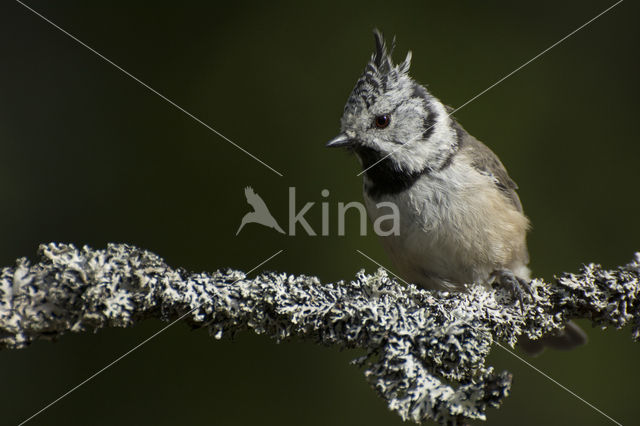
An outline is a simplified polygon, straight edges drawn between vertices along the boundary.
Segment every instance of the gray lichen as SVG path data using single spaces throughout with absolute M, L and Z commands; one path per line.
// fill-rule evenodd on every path
M 250 279 L 241 271 L 223 270 L 212 273 L 193 273 L 169 267 L 155 254 L 128 245 L 110 244 L 105 251 L 52 243 L 39 247 L 39 262 L 33 263 L 24 258 L 18 259 L 15 266 L 3 268 L 0 273 L 0 348 L 20 349 L 37 339 L 54 339 L 69 331 L 79 332 L 96 330 L 103 327 L 126 327 L 150 317 L 172 320 L 182 317 L 193 327 L 206 327 L 215 338 L 246 329 L 270 336 L 279 342 L 294 336 L 344 348 L 364 348 L 367 355 L 354 361 L 363 368 L 365 376 L 392 410 L 406 420 L 420 422 L 430 419 L 443 424 L 463 424 L 470 419 L 484 419 L 487 407 L 498 407 L 509 392 L 512 377 L 506 372 L 498 373 L 484 363 L 494 341 L 504 341 L 513 347 L 521 333 L 534 338 L 561 328 L 571 318 L 589 318 L 595 325 L 621 327 L 631 324 L 633 340 L 640 339 L 639 291 L 640 253 L 627 265 L 610 271 L 593 264 L 583 267 L 579 274 L 562 274 L 552 286 L 536 279 L 530 283 L 534 296 L 521 308 L 504 289 L 488 290 L 476 287 L 464 293 L 433 292 L 399 284 L 381 269 L 371 276 L 361 271 L 353 281 L 324 284 L 314 277 L 269 272 Z

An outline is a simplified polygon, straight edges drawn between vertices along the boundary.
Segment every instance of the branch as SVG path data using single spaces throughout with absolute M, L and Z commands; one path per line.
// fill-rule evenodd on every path
M 18 259 L 15 266 L 0 269 L 0 348 L 19 349 L 38 339 L 55 339 L 66 332 L 93 331 L 103 327 L 126 327 L 151 317 L 171 321 L 183 316 L 192 327 L 206 327 L 216 339 L 247 329 L 270 336 L 279 342 L 294 336 L 342 348 L 363 348 L 367 354 L 353 362 L 364 368 L 364 374 L 392 410 L 404 419 L 419 422 L 429 419 L 445 424 L 463 424 L 470 419 L 485 419 L 487 407 L 498 407 L 509 392 L 512 376 L 507 372 L 498 373 L 484 363 L 494 341 L 504 341 L 513 347 L 521 333 L 533 339 L 561 328 L 571 318 L 588 318 L 596 325 L 622 327 L 631 323 L 633 340 L 640 339 L 639 291 L 640 253 L 636 253 L 634 261 L 614 270 L 605 270 L 594 264 L 585 265 L 578 274 L 561 274 L 552 286 L 537 279 L 530 282 L 534 295 L 522 310 L 504 289 L 486 290 L 477 285 L 465 293 L 435 292 L 402 285 L 392 279 L 381 269 L 371 276 L 360 271 L 354 281 L 323 284 L 315 277 L 268 273 L 250 279 L 238 270 L 222 270 L 211 273 L 191 273 L 181 268 L 173 269 L 155 254 L 128 245 L 110 244 L 106 250 L 78 249 L 72 245 L 51 243 L 39 247 L 39 262 L 33 263 L 24 258 Z

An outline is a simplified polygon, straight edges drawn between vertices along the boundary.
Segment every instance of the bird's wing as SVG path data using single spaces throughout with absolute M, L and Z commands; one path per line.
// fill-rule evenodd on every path
M 248 204 L 252 206 L 256 212 L 261 211 L 269 211 L 266 205 L 260 196 L 256 193 L 255 193 L 251 187 L 245 187 L 245 194 Z
M 471 159 L 472 166 L 480 173 L 491 178 L 497 187 L 507 198 L 518 211 L 524 214 L 522 204 L 516 190 L 518 187 L 516 183 L 508 174 L 506 169 L 495 153 L 489 148 L 481 142 L 466 132 L 462 127 L 458 125 L 458 129 L 460 136 L 461 149 L 466 150 Z M 525 246 L 525 265 L 529 260 L 529 256 Z
M 466 151 L 467 155 L 471 158 L 472 165 L 478 172 L 491 178 L 495 184 L 507 197 L 518 210 L 518 211 L 523 212 L 522 204 L 516 191 L 518 187 L 516 183 L 510 178 L 506 169 L 497 156 L 485 145 L 469 134 L 460 126 L 459 131 L 461 134 L 461 149 Z

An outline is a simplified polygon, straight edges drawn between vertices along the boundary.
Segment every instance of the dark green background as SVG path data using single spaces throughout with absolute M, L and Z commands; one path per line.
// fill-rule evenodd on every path
M 613 1 L 461 2 L 326 2 L 310 4 L 263 2 L 136 2 L 28 1 L 29 5 L 284 174 L 280 178 L 14 1 L 0 3 L 0 265 L 10 265 L 19 256 L 33 257 L 39 243 L 58 241 L 103 248 L 108 242 L 126 242 L 154 251 L 176 266 L 209 271 L 226 266 L 248 270 L 281 248 L 286 251 L 267 265 L 268 269 L 317 275 L 327 281 L 353 277 L 361 267 L 374 272 L 375 266 L 354 251 L 358 248 L 384 264 L 390 264 L 375 236 L 359 237 L 354 216 L 346 237 L 287 237 L 257 225 L 248 225 L 237 238 L 234 233 L 247 210 L 242 187 L 252 184 L 284 227 L 287 216 L 287 187 L 296 186 L 298 202 L 317 201 L 307 219 L 319 231 L 321 190 L 329 188 L 334 227 L 337 201 L 362 200 L 356 159 L 324 148 L 324 142 L 337 133 L 343 104 L 371 54 L 373 26 L 398 37 L 398 60 L 410 49 L 414 52 L 412 75 L 446 103 L 455 108 L 611 5 Z M 521 188 L 519 194 L 534 226 L 529 238 L 533 275 L 548 278 L 560 271 L 576 271 L 582 262 L 594 261 L 610 266 L 626 263 L 640 246 L 638 184 L 638 4 L 627 1 L 457 113 L 464 127 L 498 153 Z M 348 361 L 357 355 L 298 341 L 281 344 L 247 333 L 220 342 L 179 323 L 33 420 L 31 424 L 99 425 L 246 424 L 401 424 Z M 149 321 L 131 329 L 107 329 L 94 334 L 67 335 L 55 343 L 39 341 L 26 350 L 0 352 L 0 423 L 17 424 L 163 326 L 160 321 Z M 600 331 L 584 322 L 591 344 L 569 353 L 550 352 L 529 361 L 625 425 L 637 422 L 638 345 L 632 344 L 628 331 Z M 497 347 L 489 362 L 514 373 L 513 391 L 501 410 L 489 410 L 489 424 L 608 424 L 604 417 Z

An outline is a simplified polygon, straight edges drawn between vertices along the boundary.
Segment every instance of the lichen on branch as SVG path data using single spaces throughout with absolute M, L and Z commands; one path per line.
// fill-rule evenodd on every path
M 499 407 L 511 388 L 511 375 L 507 372 L 497 372 L 485 362 L 494 341 L 502 341 L 513 347 L 521 333 L 533 339 L 562 329 L 567 320 L 574 318 L 589 318 L 595 325 L 621 327 L 630 324 L 634 341 L 640 339 L 639 291 L 640 253 L 627 265 L 608 271 L 595 264 L 585 265 L 578 274 L 561 274 L 551 285 L 535 278 L 529 283 L 533 294 L 522 308 L 504 288 L 489 290 L 476 286 L 463 293 L 434 292 L 404 285 L 390 278 L 382 268 L 370 276 L 360 271 L 354 280 L 323 284 L 315 277 L 266 272 L 250 279 L 241 271 L 228 269 L 209 273 L 191 273 L 181 268 L 173 269 L 153 253 L 126 244 L 111 244 L 103 250 L 52 243 L 40 246 L 36 263 L 20 257 L 14 266 L 0 269 L 0 348 L 19 349 L 38 339 L 55 339 L 67 332 L 94 331 L 103 327 L 126 327 L 151 317 L 171 321 L 183 317 L 192 327 L 205 327 L 215 339 L 247 329 L 272 337 L 279 342 L 294 336 L 337 347 L 365 349 L 366 355 L 353 361 L 363 368 L 365 376 L 391 409 L 404 419 L 420 422 L 430 419 L 443 424 L 463 424 L 472 419 L 485 419 L 487 407 Z

